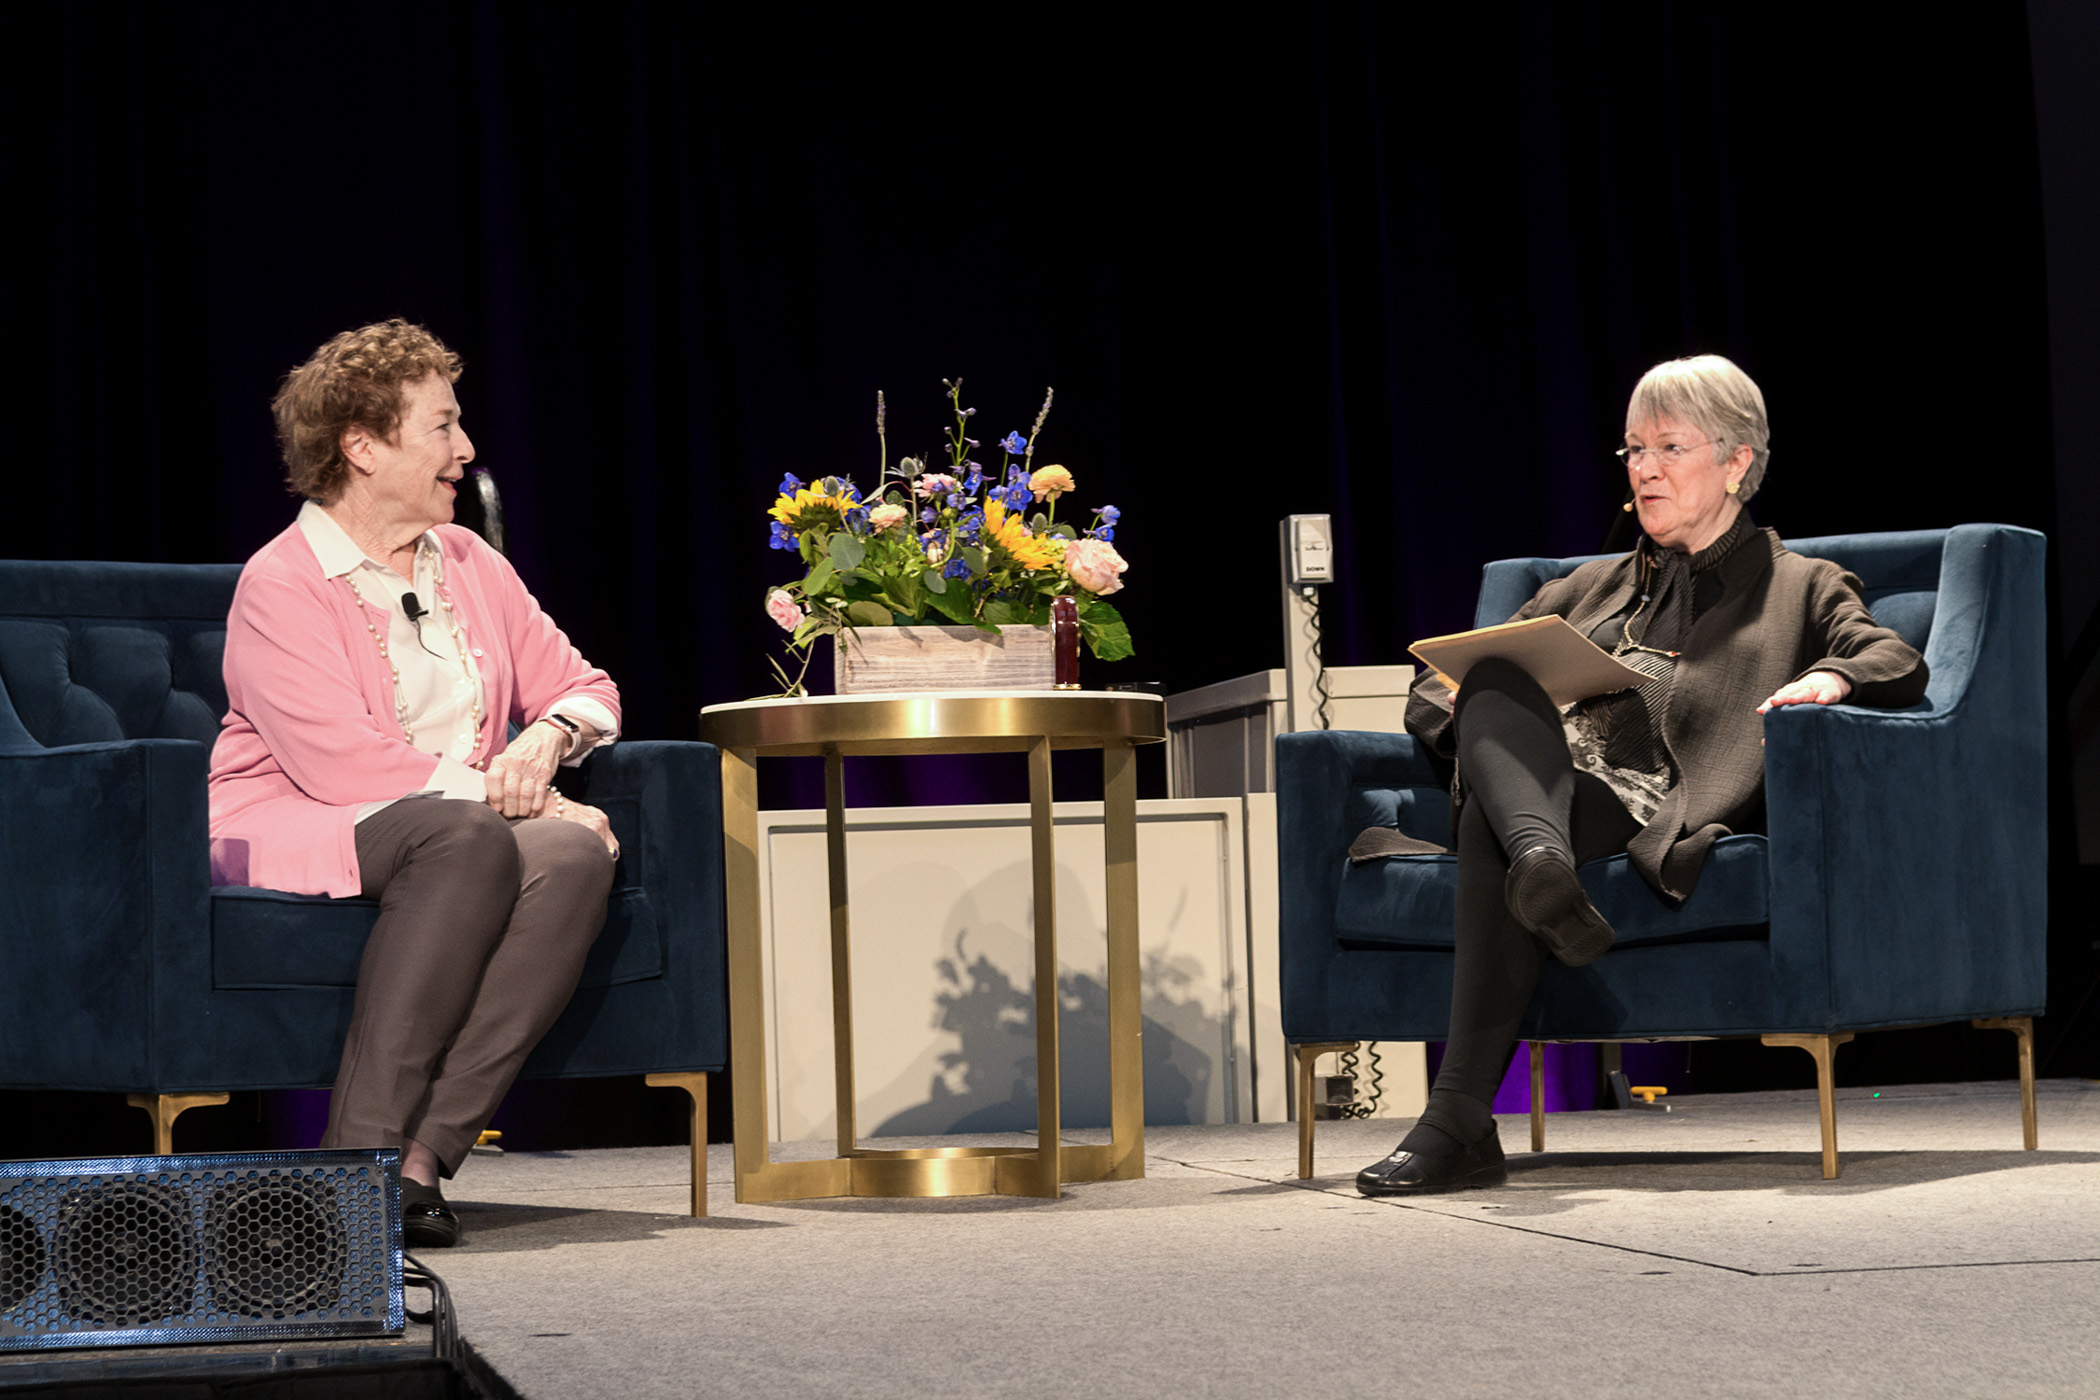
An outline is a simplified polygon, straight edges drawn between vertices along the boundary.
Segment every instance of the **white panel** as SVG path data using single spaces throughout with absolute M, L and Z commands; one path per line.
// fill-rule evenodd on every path
M 852 909 L 858 1136 L 865 1137 L 1033 1129 L 1035 1040 L 1027 808 L 1017 805 L 848 810 L 848 880 Z M 1241 804 L 1236 798 L 1139 803 L 1140 939 L 1148 1123 L 1242 1122 L 1252 1115 Z M 762 812 L 760 841 L 765 908 L 775 1135 L 783 1141 L 835 1134 L 827 893 L 822 812 Z M 1056 804 L 1064 1124 L 1103 1127 L 1108 1119 L 1104 907 L 1100 803 Z

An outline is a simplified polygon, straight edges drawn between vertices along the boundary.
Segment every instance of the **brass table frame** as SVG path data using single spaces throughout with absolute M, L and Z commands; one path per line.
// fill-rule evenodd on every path
M 911 692 L 748 702 L 702 710 L 699 737 L 721 748 L 736 1201 L 746 1203 L 844 1196 L 917 1197 L 1001 1194 L 1057 1198 L 1062 1183 L 1143 1177 L 1144 1126 L 1138 928 L 1135 745 L 1165 740 L 1164 703 L 1159 697 L 1137 693 L 1037 690 L 1005 692 Z M 857 1146 L 843 761 L 848 756 L 1024 751 L 1028 756 L 1035 940 L 1038 1113 L 1034 1147 L 949 1148 L 878 1151 Z M 770 1161 L 758 875 L 757 758 L 821 755 L 825 768 L 838 1157 L 796 1162 Z M 1054 834 L 1050 754 L 1056 748 L 1097 748 L 1103 751 L 1111 1140 L 1106 1146 L 1061 1143 Z

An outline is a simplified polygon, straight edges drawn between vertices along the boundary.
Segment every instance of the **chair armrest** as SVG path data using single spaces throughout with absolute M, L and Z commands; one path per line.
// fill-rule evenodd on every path
M 2046 981 L 2045 719 L 2039 702 L 2009 708 L 1971 701 L 1951 710 L 1878 711 L 1848 706 L 1791 706 L 1766 716 L 1767 815 L 1772 867 L 1772 946 L 1783 986 L 1800 995 L 1798 1024 L 1821 1020 L 1831 1029 L 2040 1012 Z
M 208 748 L 190 740 L 146 739 L 0 753 L 0 965 L 0 1087 L 142 1091 L 154 1088 L 153 1028 L 184 998 L 170 980 L 176 965 L 191 958 L 208 973 Z
M 712 744 L 680 741 L 623 741 L 592 756 L 585 801 L 605 810 L 623 849 L 618 885 L 643 891 L 664 935 L 665 978 L 677 992 L 669 1012 L 681 1022 L 655 1030 L 665 1044 L 705 1046 L 705 1062 L 688 1066 L 665 1063 L 663 1069 L 718 1066 L 726 1055 L 726 952 L 719 750 Z
M 1775 958 L 1802 964 L 1803 983 L 1829 987 L 1817 1007 L 1832 1028 L 2040 1012 L 2045 1001 L 2047 819 L 2044 540 L 2032 531 L 1990 524 L 1950 529 L 1943 549 L 1937 610 L 1926 654 L 1933 673 L 1925 702 L 1902 711 L 1804 705 L 1775 710 L 1765 719 L 1768 826 L 1773 870 L 1772 931 Z
M 1276 748 L 1281 966 L 1284 1005 L 1293 1006 L 1292 988 L 1306 981 L 1335 951 L 1335 906 L 1350 844 L 1369 825 L 1396 825 L 1407 834 L 1449 845 L 1449 794 L 1425 751 L 1411 735 L 1369 731 L 1312 731 L 1278 736 Z

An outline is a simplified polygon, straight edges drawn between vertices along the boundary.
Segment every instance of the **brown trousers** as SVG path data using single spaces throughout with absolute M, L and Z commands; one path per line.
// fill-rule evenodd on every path
M 356 840 L 365 898 L 378 898 L 382 911 L 363 953 L 350 1026 L 334 1089 L 323 1147 L 401 1147 L 410 1137 L 433 1150 L 449 1179 L 464 1160 L 530 1051 L 558 1017 L 574 991 L 589 949 L 602 927 L 615 864 L 600 839 L 579 824 L 546 818 L 510 820 L 481 803 L 414 797 L 394 803 L 357 825 Z

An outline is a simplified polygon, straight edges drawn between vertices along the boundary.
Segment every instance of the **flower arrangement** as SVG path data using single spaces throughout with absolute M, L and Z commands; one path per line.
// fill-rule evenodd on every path
M 994 634 L 1001 625 L 1046 624 L 1052 598 L 1070 594 L 1076 602 L 1081 639 L 1096 659 L 1109 662 L 1133 654 L 1128 628 L 1106 597 L 1120 591 L 1127 564 L 1112 544 L 1121 514 L 1113 505 L 1095 508 L 1083 526 L 1058 519 L 1059 501 L 1075 491 L 1075 478 L 1063 465 L 1034 466 L 1038 442 L 1055 394 L 1049 390 L 1028 436 L 1012 431 L 995 445 L 1003 455 L 991 472 L 971 456 L 981 444 L 968 433 L 977 409 L 962 406 L 960 379 L 943 380 L 955 422 L 948 428 L 945 470 L 929 470 L 923 458 L 904 456 L 892 468 L 887 453 L 886 404 L 878 391 L 875 420 L 880 458 L 876 487 L 865 496 L 848 477 L 826 476 L 807 483 L 785 474 L 771 512 L 771 548 L 798 553 L 806 569 L 801 579 L 768 590 L 766 612 L 789 634 L 788 651 L 802 666 L 792 678 L 777 661 L 772 664 L 788 695 L 800 695 L 815 639 L 853 628 L 932 623 L 973 626 Z

